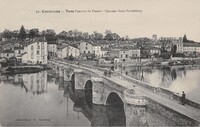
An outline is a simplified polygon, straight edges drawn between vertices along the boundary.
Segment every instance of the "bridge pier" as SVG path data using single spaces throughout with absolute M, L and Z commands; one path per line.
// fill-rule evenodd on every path
M 82 69 L 74 69 L 74 79 L 72 79 L 76 81 L 74 81 L 75 85 L 74 83 L 75 87 L 73 88 L 80 90 L 84 90 L 84 87 L 85 81 L 90 80 L 90 78 L 91 76 L 84 74 L 84 77 L 83 74 Z
M 145 116 L 146 108 L 146 101 L 143 96 L 137 95 L 136 96 L 134 90 L 125 90 L 124 93 L 124 109 L 126 116 L 126 126 L 147 126 L 148 124 L 148 123 L 143 117 Z
M 59 66 L 59 75 L 60 77 L 64 77 L 64 70 L 63 66 Z
M 67 81 L 71 81 L 70 76 L 69 70 L 70 69 L 66 68 L 64 70 L 64 80 Z
M 104 105 L 105 99 L 106 99 L 104 91 L 106 90 L 104 90 L 104 86 L 103 79 L 101 78 L 93 77 L 91 78 L 93 82 L 93 91 L 92 89 L 93 93 L 92 92 L 93 96 L 93 100 L 92 98 L 94 104 L 103 105 Z

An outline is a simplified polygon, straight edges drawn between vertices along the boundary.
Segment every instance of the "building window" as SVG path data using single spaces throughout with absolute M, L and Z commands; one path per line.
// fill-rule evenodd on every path
M 128 55 L 126 55 L 126 58 L 128 58 Z
M 123 57 L 121 54 L 121 59 Z
M 85 54 L 85 51 L 84 52 Z
M 19 49 L 18 54 L 21 54 L 21 50 L 20 51 Z
M 87 52 L 90 53 L 90 51 Z
M 86 51 L 88 49 L 86 46 Z
M 37 51 L 37 54 L 39 54 L 39 51 Z

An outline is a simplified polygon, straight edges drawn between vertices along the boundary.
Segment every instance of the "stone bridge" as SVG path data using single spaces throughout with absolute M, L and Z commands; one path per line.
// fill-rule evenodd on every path
M 103 105 L 123 104 L 123 106 L 126 116 L 130 116 L 126 118 L 126 124 L 127 126 L 131 125 L 131 120 L 134 116 L 136 114 L 141 114 L 138 112 L 144 112 L 142 111 L 146 110 L 146 105 L 147 105 L 153 109 L 158 109 L 161 113 L 161 114 L 169 118 L 170 119 L 172 116 L 175 117 L 177 118 L 172 120 L 174 121 L 179 125 L 199 125 L 199 119 L 194 118 L 184 113 L 182 113 L 166 106 L 166 105 L 161 104 L 158 99 L 158 102 L 149 97 L 143 96 L 139 94 L 132 89 L 135 89 L 133 84 L 129 85 L 125 84 L 127 83 L 120 82 L 119 83 L 117 79 L 113 80 L 111 78 L 103 76 L 103 75 L 102 71 L 96 70 L 91 67 L 86 67 L 78 65 L 73 64 L 69 64 L 65 62 L 60 61 L 50 60 L 49 63 L 50 66 L 59 76 L 64 77 L 65 82 L 66 81 L 70 81 L 71 82 L 71 86 L 73 91 L 80 90 L 91 90 L 92 92 L 92 104 Z M 144 121 L 139 125 L 145 125 L 145 121 Z M 155 92 L 155 88 L 153 88 L 152 93 Z M 136 108 L 137 106 L 137 110 L 135 110 Z
M 58 75 L 65 78 L 63 79 L 66 81 L 71 81 L 71 86 L 73 91 L 78 90 L 91 90 L 92 92 L 92 103 L 98 105 L 109 105 L 122 104 L 124 108 L 125 113 L 127 113 L 129 119 L 133 118 L 129 115 L 131 114 L 135 114 L 136 111 L 134 107 L 137 106 L 137 112 L 144 112 L 145 109 L 146 111 L 146 105 L 147 103 L 146 98 L 140 95 L 135 95 L 133 88 L 132 90 L 133 86 L 128 88 L 110 80 L 106 77 L 100 76 L 100 74 L 94 72 L 88 69 L 79 67 L 78 65 L 70 65 L 66 63 L 58 63 L 53 61 L 49 61 L 49 64 Z M 130 120 L 125 120 L 127 121 L 126 125 L 129 125 Z M 142 123 L 145 124 L 145 123 L 146 122 Z

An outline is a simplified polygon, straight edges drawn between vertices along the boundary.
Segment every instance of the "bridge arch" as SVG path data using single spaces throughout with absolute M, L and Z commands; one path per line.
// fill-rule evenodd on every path
M 110 126 L 126 126 L 126 117 L 124 108 L 124 104 L 122 99 L 120 95 L 116 92 L 113 92 L 109 93 L 109 94 L 106 100 L 106 112 L 108 120 Z
M 105 101 L 105 105 L 111 105 L 120 104 L 124 104 L 123 101 L 122 97 L 117 93 L 115 92 L 110 92 L 107 97 Z
M 93 97 L 92 92 L 93 94 L 93 82 L 91 80 L 87 80 L 85 83 L 84 88 L 85 99 L 86 103 L 91 110 L 92 106 L 92 104 L 93 100 L 92 102 Z
M 71 78 L 71 88 L 74 93 L 75 91 L 75 74 L 74 73 L 72 74 L 70 80 Z

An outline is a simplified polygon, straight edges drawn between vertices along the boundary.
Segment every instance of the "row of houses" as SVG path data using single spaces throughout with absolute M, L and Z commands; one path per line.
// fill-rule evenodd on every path
M 56 56 L 63 59 L 64 58 L 71 56 L 72 56 L 75 58 L 82 58 L 86 57 L 86 60 L 89 56 L 93 55 L 93 56 L 98 59 L 107 57 L 112 58 L 119 58 L 119 59 L 121 62 L 130 61 L 134 59 L 139 59 L 141 56 L 141 48 L 134 45 L 125 45 L 127 46 L 120 44 L 108 44 L 110 43 L 104 44 L 102 47 L 102 43 L 98 43 L 86 42 L 80 41 L 82 42 L 77 42 L 72 44 L 62 45 L 58 45 L 56 42 L 52 43 L 53 42 L 48 43 L 48 48 L 49 54 L 53 55 L 51 56 Z M 147 50 L 152 54 L 158 53 L 159 55 L 160 53 L 160 48 L 154 47 L 150 47 L 145 50 Z
M 35 39 L 30 41 L 22 42 L 11 42 L 9 41 L 4 44 L 1 46 L 0 57 L 3 58 L 9 59 L 14 58 L 18 61 L 23 63 L 32 64 L 47 64 L 48 49 L 47 45 L 48 45 L 46 40 L 43 38 L 37 38 Z
M 88 59 L 92 57 L 96 57 L 97 59 L 109 57 L 110 58 L 118 58 L 120 62 L 124 62 L 136 60 L 141 58 L 143 54 L 147 53 L 149 57 L 151 57 L 155 54 L 156 54 L 160 55 L 161 51 L 162 40 L 151 40 L 145 43 L 147 44 L 142 48 L 138 46 L 135 44 L 129 42 L 109 43 L 104 41 L 102 42 L 88 42 L 84 41 L 67 43 L 49 42 L 46 41 L 45 38 L 36 38 L 25 42 L 11 41 L 5 41 L 0 43 L 0 57 L 6 58 L 8 59 L 14 57 L 19 61 L 29 64 L 36 64 L 38 63 L 43 64 L 47 64 L 48 59 L 48 55 L 50 57 L 55 57 L 62 58 L 62 59 L 71 57 L 79 59 L 82 58 Z M 177 47 L 177 52 L 180 53 L 195 52 L 200 53 L 200 45 L 197 43 L 183 43 L 181 38 L 175 39 L 177 38 L 173 38 L 169 44 L 165 46 L 169 48 L 168 49 L 170 52 L 172 46 L 176 45 Z M 164 38 L 164 41 L 166 41 L 166 38 Z

